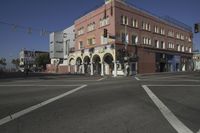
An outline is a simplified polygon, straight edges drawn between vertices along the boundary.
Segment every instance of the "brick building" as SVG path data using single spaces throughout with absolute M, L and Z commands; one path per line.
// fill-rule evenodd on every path
M 101 6 L 75 21 L 75 51 L 69 55 L 68 62 L 69 72 L 71 68 L 76 73 L 87 73 L 92 75 L 96 74 L 105 75 L 123 75 L 139 73 L 170 72 L 177 71 L 189 71 L 192 69 L 190 64 L 192 63 L 192 38 L 193 36 L 191 28 L 169 17 L 162 18 L 140 9 L 121 0 L 106 0 L 104 5 Z M 108 33 L 107 37 L 104 36 L 104 30 L 106 29 Z

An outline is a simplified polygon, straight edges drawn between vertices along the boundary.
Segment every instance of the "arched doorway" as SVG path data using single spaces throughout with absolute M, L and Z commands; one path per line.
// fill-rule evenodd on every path
M 103 60 L 104 60 L 105 72 L 103 72 L 107 75 L 112 75 L 114 69 L 113 56 L 109 53 L 108 53 L 104 55 Z
M 82 73 L 82 60 L 79 56 L 76 60 L 76 65 L 77 69 L 76 72 L 78 73 Z
M 92 62 L 93 60 L 93 68 L 94 74 L 100 75 L 101 73 L 101 63 L 100 65 L 101 60 L 99 55 L 94 55 L 93 58 Z
M 69 61 L 69 71 L 68 69 L 69 73 L 74 73 L 75 71 L 75 59 L 73 58 L 72 57 Z
M 91 72 L 90 63 L 90 57 L 89 56 L 85 56 L 83 62 L 84 60 L 84 67 L 85 71 L 83 71 L 87 74 L 89 74 Z

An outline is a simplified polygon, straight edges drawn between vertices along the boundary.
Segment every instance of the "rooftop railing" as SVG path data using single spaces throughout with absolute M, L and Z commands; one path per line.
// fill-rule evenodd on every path
M 141 8 L 137 6 L 130 2 L 126 2 L 128 1 L 122 3 L 126 4 L 125 5 L 130 7 L 139 11 L 147 14 L 163 22 L 170 24 L 170 25 L 178 27 L 188 31 L 192 32 L 192 27 L 191 27 L 187 25 L 182 22 L 180 22 L 180 21 L 168 16 L 165 16 L 161 17 L 151 12 Z

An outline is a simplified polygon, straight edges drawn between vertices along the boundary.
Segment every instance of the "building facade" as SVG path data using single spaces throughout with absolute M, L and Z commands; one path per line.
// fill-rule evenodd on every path
M 105 75 L 129 75 L 139 73 L 169 72 L 178 71 L 191 71 L 192 55 L 192 30 L 187 26 L 168 17 L 162 18 L 158 17 L 129 4 L 128 4 L 123 0 L 106 0 L 104 5 L 101 6 L 75 21 L 75 47 L 74 52 L 69 54 L 67 61 L 69 72 L 82 73 L 86 74 L 87 73 L 92 75 L 96 74 L 104 76 Z M 107 31 L 108 35 L 104 35 L 105 30 Z
M 71 49 L 72 51 L 75 45 L 75 32 L 74 25 L 68 28 L 63 31 L 63 38 L 64 52 L 64 58 L 63 65 L 68 65 L 68 62 L 67 62 Z
M 54 32 L 50 34 L 50 52 L 51 64 L 55 64 L 59 62 L 59 61 L 64 59 L 64 52 L 63 37 L 63 32 Z
M 43 55 L 44 55 L 44 54 L 49 56 L 49 52 L 41 51 L 35 51 L 25 50 L 21 50 L 19 54 L 19 59 L 20 61 L 19 66 L 21 71 L 25 70 L 24 69 L 24 68 L 28 68 L 30 69 L 36 67 L 35 60 L 38 56 Z
M 75 41 L 75 32 L 74 25 L 71 26 L 62 31 L 56 32 L 54 32 L 50 34 L 50 45 L 49 43 L 50 48 L 50 52 L 51 64 L 48 64 L 47 67 L 47 71 L 50 72 L 60 72 L 64 73 L 71 72 L 68 69 L 68 58 L 70 54 L 70 52 L 74 51 Z
M 33 51 L 25 50 L 21 50 L 19 54 L 19 56 L 20 64 L 19 62 L 20 67 L 25 67 L 25 66 L 29 67 L 33 67 L 35 59 L 35 52 Z
M 55 63 L 59 62 L 59 64 L 63 64 L 67 65 L 67 63 L 66 61 L 69 55 L 69 51 L 74 47 L 75 39 L 74 26 L 72 26 L 62 31 L 54 32 L 50 34 L 50 52 L 51 64 L 57 64 Z

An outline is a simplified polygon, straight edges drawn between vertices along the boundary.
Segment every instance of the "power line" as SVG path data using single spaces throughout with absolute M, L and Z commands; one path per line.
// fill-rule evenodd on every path
M 18 29 L 24 30 L 27 32 L 25 33 L 32 34 L 33 32 L 37 32 L 41 35 L 39 36 L 47 36 L 52 32 L 48 30 L 47 30 L 44 28 L 40 29 L 38 28 L 30 27 L 22 25 L 11 23 L 10 23 L 3 21 L 0 20 L 0 25 L 6 25 L 11 27 L 12 31 L 16 32 L 17 30 L 18 32 Z

